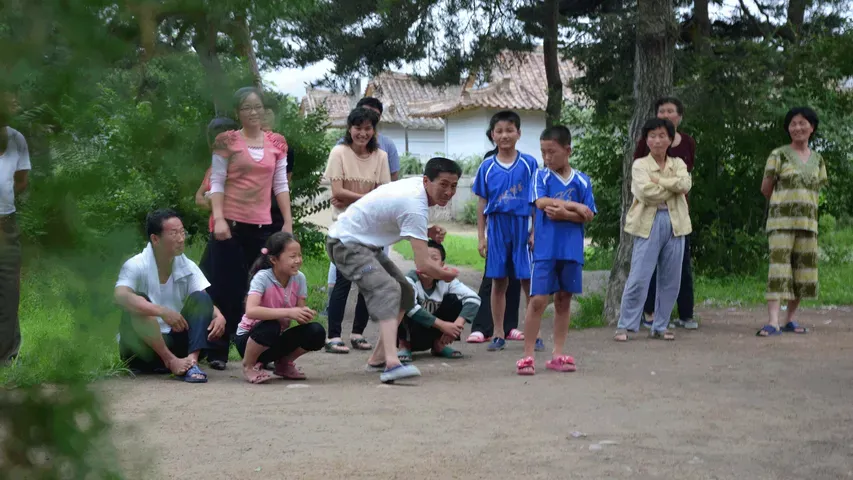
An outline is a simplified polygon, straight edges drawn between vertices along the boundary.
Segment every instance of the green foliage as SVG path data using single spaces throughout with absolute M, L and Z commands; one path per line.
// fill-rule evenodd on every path
M 482 270 L 485 266 L 485 260 L 480 256 L 477 248 L 478 242 L 476 236 L 462 235 L 454 235 L 450 234 L 445 237 L 443 244 L 447 255 L 446 262 L 449 266 L 470 267 Z M 393 249 L 407 260 L 414 260 L 410 242 L 403 241 L 394 245 Z
M 614 249 L 619 238 L 620 220 L 620 207 L 622 168 L 622 157 L 627 125 L 614 126 L 606 122 L 596 122 L 589 109 L 582 109 L 572 106 L 564 108 L 562 123 L 571 127 L 573 135 L 573 150 L 570 162 L 573 167 L 587 174 L 591 179 L 598 213 L 593 221 L 585 225 L 585 234 L 596 244 L 608 249 Z
M 604 297 L 599 294 L 574 296 L 573 298 L 580 306 L 579 310 L 573 311 L 571 317 L 571 328 L 575 329 L 598 328 L 606 326 L 603 313 L 604 311 Z
M 462 223 L 470 225 L 477 225 L 478 221 L 478 199 L 472 199 L 464 204 L 462 215 L 459 219 Z
M 676 49 L 675 93 L 687 105 L 681 130 L 693 136 L 697 142 L 696 162 L 689 199 L 693 229 L 693 253 L 698 271 L 712 276 L 749 275 L 760 269 L 767 256 L 765 225 L 766 202 L 759 192 L 765 162 L 770 150 L 790 142 L 781 125 L 786 111 L 793 106 L 811 105 L 820 115 L 820 125 L 812 146 L 825 158 L 830 182 L 821 194 L 821 213 L 848 219 L 853 211 L 853 184 L 846 181 L 853 169 L 853 90 L 839 87 L 853 75 L 853 59 L 844 53 L 853 49 L 853 32 L 849 19 L 837 18 L 830 22 L 816 13 L 815 24 L 807 29 L 800 41 L 792 43 L 780 38 L 757 39 L 727 28 L 725 21 L 743 28 L 736 18 L 713 24 L 710 55 L 702 55 L 690 45 Z M 625 128 L 632 90 L 630 80 L 622 73 L 633 69 L 634 36 L 616 26 L 632 24 L 631 12 L 617 10 L 611 14 L 595 17 L 585 26 L 579 26 L 584 41 L 573 44 L 569 52 L 587 75 L 574 83 L 576 90 L 594 101 L 594 115 L 575 143 L 574 165 L 592 177 L 599 214 L 586 230 L 597 245 L 610 246 L 618 242 L 622 155 L 625 147 Z
M 419 157 L 406 153 L 400 156 L 400 169 L 399 174 L 400 176 L 415 175 L 422 175 L 424 171 L 424 166 Z
M 472 155 L 467 157 L 456 160 L 462 169 L 464 175 L 473 177 L 477 172 L 480 166 L 484 160 L 484 157 L 480 155 Z
M 615 256 L 615 249 L 606 247 L 596 246 L 589 246 L 585 248 L 584 255 L 584 270 L 591 271 L 598 271 L 602 270 L 607 271 L 611 271 Z

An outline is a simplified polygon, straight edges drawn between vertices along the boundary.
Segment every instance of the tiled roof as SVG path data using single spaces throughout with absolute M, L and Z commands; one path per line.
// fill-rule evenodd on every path
M 381 120 L 382 123 L 398 124 L 408 128 L 421 129 L 440 130 L 444 128 L 444 122 L 439 118 L 431 118 L 415 117 L 410 115 L 410 105 L 417 102 L 428 102 L 447 100 L 458 97 L 461 87 L 459 86 L 442 88 L 419 83 L 416 78 L 406 74 L 391 72 L 384 72 L 369 81 L 364 96 L 373 96 L 382 101 L 384 109 Z
M 351 97 L 345 94 L 332 92 L 327 90 L 320 89 L 308 88 L 305 95 L 302 99 L 300 107 L 300 112 L 304 115 L 314 112 L 323 106 L 328 114 L 329 126 L 336 128 L 346 128 L 346 120 L 353 106 Z
M 411 114 L 427 118 L 444 117 L 450 114 L 469 109 L 480 108 L 545 111 L 547 101 L 547 86 L 543 53 L 541 47 L 531 52 L 506 52 L 501 55 L 496 66 L 493 70 L 488 85 L 481 88 L 472 88 L 462 89 L 461 93 L 455 97 L 437 101 L 426 101 L 410 105 Z M 577 69 L 569 60 L 561 60 L 559 67 L 563 86 L 563 99 L 571 99 L 575 97 L 568 86 L 568 81 L 580 74 Z

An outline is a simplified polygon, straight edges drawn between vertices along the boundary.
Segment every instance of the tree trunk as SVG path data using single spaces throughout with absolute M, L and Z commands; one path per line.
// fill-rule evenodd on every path
M 807 8 L 808 0 L 790 0 L 788 4 L 787 13 L 787 25 L 791 30 L 795 37 L 798 38 L 801 32 L 804 21 L 805 12 Z
M 202 65 L 207 73 L 207 78 L 213 101 L 216 116 L 227 116 L 230 112 L 230 94 L 227 90 L 225 75 L 218 57 L 216 47 L 216 40 L 218 32 L 215 22 L 209 21 L 196 26 L 196 34 L 192 42 Z
M 234 41 L 237 53 L 241 56 L 247 59 L 250 70 L 253 76 L 255 86 L 263 91 L 263 84 L 256 56 L 254 50 L 247 18 L 243 13 L 236 17 L 234 24 Z
M 670 93 L 673 83 L 673 65 L 674 49 L 678 26 L 675 20 L 673 8 L 673 0 L 638 0 L 638 19 L 634 66 L 634 93 L 635 107 L 629 127 L 629 135 L 623 162 L 623 177 L 621 203 L 620 240 L 607 288 L 604 314 L 607 322 L 612 325 L 618 322 L 624 288 L 629 273 L 632 254 L 633 237 L 624 232 L 625 219 L 627 212 L 633 201 L 631 190 L 631 171 L 634 147 L 641 134 L 642 126 L 646 120 L 654 115 L 653 104 L 655 100 Z
M 543 22 L 545 34 L 543 40 L 544 62 L 547 84 L 546 127 L 560 123 L 563 98 L 563 85 L 560 75 L 560 60 L 558 50 L 559 5 L 557 0 L 546 0 Z
M 709 0 L 694 0 L 694 17 L 695 25 L 694 30 L 693 43 L 699 52 L 705 54 L 710 53 L 710 44 L 711 26 L 709 14 Z

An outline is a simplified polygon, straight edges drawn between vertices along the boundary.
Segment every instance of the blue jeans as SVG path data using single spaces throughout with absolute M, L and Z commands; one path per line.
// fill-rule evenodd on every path
M 204 291 L 199 291 L 191 294 L 187 299 L 181 312 L 188 325 L 189 329 L 182 332 L 173 332 L 161 334 L 168 349 L 178 358 L 185 358 L 191 353 L 210 348 L 207 338 L 209 333 L 208 328 L 213 318 L 213 303 L 209 295 Z M 145 373 L 163 373 L 168 372 L 166 366 L 156 353 L 143 340 L 137 329 L 134 325 L 135 319 L 130 313 L 126 312 L 121 316 L 119 348 L 122 360 L 126 361 L 130 370 Z M 143 293 L 142 297 L 150 301 Z

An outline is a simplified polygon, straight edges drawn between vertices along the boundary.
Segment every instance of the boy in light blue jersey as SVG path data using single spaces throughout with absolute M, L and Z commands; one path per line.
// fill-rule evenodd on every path
M 592 219 L 596 213 L 591 180 L 587 175 L 570 167 L 569 160 L 571 153 L 571 134 L 565 126 L 555 126 L 545 130 L 539 138 L 545 167 L 535 173 L 531 188 L 531 201 L 535 207 L 533 234 L 530 298 L 525 321 L 525 335 L 527 339 L 539 331 L 542 315 L 549 302 L 550 295 L 554 295 L 555 314 L 554 323 L 554 347 L 552 359 L 546 362 L 546 368 L 560 372 L 571 372 L 576 370 L 574 359 L 562 353 L 570 322 L 570 306 L 573 293 L 582 293 L 582 271 L 584 260 L 584 224 Z M 534 352 L 534 343 L 526 339 L 523 358 L 517 362 L 517 374 L 522 375 L 533 375 L 535 371 Z
M 529 155 L 517 151 L 515 147 L 520 137 L 520 117 L 513 111 L 500 111 L 491 118 L 489 130 L 498 152 L 483 161 L 478 170 L 472 189 L 473 193 L 478 196 L 478 220 L 479 252 L 486 260 L 485 276 L 492 279 L 493 285 L 490 299 L 494 329 L 494 336 L 488 347 L 489 351 L 503 350 L 506 342 L 503 324 L 507 290 L 509 282 L 507 264 L 512 263 L 515 276 L 521 281 L 525 296 L 529 298 L 530 262 L 528 244 L 531 207 L 529 202 L 531 179 L 538 168 L 537 160 Z M 535 339 L 538 347 L 544 350 L 544 345 L 534 331 L 531 340 Z

